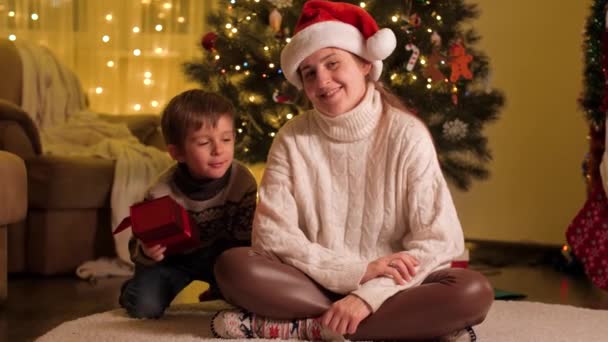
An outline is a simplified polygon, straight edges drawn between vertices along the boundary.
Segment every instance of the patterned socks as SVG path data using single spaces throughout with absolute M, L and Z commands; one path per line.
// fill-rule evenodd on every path
M 315 319 L 285 320 L 276 320 L 264 318 L 242 310 L 225 310 L 219 312 L 212 318 L 211 329 L 215 337 L 221 338 L 234 339 L 253 338 L 276 339 L 323 340 L 328 338 L 324 332 L 319 322 Z
M 477 337 L 475 332 L 472 327 L 468 327 L 466 328 L 446 336 L 440 339 L 440 342 L 475 342 L 477 341 Z

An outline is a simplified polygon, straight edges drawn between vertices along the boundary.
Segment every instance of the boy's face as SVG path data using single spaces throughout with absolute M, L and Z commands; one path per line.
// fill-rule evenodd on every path
M 219 117 L 216 127 L 206 123 L 198 130 L 190 129 L 186 137 L 183 149 L 181 149 L 175 145 L 169 145 L 168 149 L 173 159 L 186 164 L 191 175 L 198 179 L 203 179 L 207 178 L 216 179 L 221 178 L 226 172 L 233 162 L 235 138 L 232 119 L 227 115 L 223 115 Z

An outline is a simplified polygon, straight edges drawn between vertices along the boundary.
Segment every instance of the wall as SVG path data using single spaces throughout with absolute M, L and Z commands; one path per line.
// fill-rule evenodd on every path
M 587 149 L 586 126 L 582 112 L 577 106 L 577 99 L 582 88 L 582 35 L 585 21 L 591 4 L 591 0 L 555 2 L 550 0 L 524 1 L 476 0 L 482 15 L 472 24 L 483 38 L 478 47 L 486 52 L 490 58 L 493 71 L 492 83 L 495 87 L 504 91 L 507 102 L 500 119 L 487 130 L 494 157 L 491 169 L 492 175 L 488 181 L 476 183 L 470 192 L 464 193 L 454 190 L 453 195 L 467 238 L 547 244 L 563 244 L 565 229 L 584 202 L 585 192 L 580 163 Z

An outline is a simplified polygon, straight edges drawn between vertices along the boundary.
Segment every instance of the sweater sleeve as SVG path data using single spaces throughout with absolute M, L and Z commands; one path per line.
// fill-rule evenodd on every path
M 405 210 L 407 217 L 409 228 L 402 240 L 403 251 L 417 258 L 420 262 L 415 275 L 406 285 L 397 285 L 392 279 L 385 277 L 375 278 L 363 284 L 353 293 L 366 301 L 375 312 L 388 298 L 405 289 L 415 286 L 420 285 L 429 274 L 439 269 L 449 267 L 450 262 L 464 251 L 464 240 L 462 231 L 452 199 L 438 162 L 434 146 L 426 128 L 422 127 L 416 135 L 416 141 L 411 148 L 406 150 L 408 161 L 405 165 L 407 176 L 406 190 L 407 201 Z
M 279 134 L 275 139 L 269 155 L 264 175 L 259 189 L 259 200 L 254 220 L 253 231 L 253 247 L 272 253 L 285 263 L 294 266 L 309 276 L 325 288 L 336 293 L 346 294 L 356 289 L 366 270 L 367 262 L 350 255 L 344 255 L 311 241 L 299 224 L 298 209 L 293 192 L 293 176 L 284 134 Z

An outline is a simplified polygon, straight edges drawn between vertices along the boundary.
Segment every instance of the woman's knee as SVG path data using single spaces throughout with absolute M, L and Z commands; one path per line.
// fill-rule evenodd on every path
M 460 288 L 459 297 L 456 302 L 458 302 L 463 309 L 463 313 L 464 317 L 468 317 L 469 325 L 475 325 L 481 323 L 485 318 L 494 300 L 494 292 L 493 288 L 485 276 L 478 272 L 470 270 L 462 270 L 461 278 L 459 282 Z
M 214 266 L 214 275 L 221 288 L 223 284 L 231 284 L 235 285 L 242 284 L 245 286 L 252 281 L 255 281 L 256 274 L 251 264 L 251 256 L 256 253 L 249 247 L 239 247 L 229 249 L 223 252 L 217 259 Z

